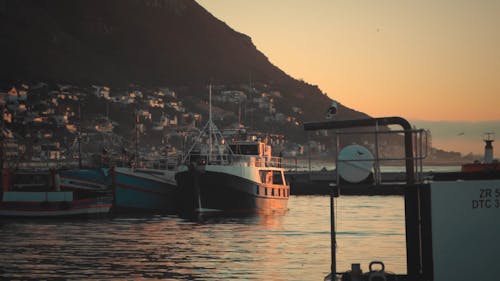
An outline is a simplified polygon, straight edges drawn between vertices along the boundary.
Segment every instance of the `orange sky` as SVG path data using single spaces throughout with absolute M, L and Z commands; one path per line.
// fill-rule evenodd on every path
M 408 119 L 466 121 L 500 120 L 500 1 L 496 0 L 423 0 L 419 1 L 401 0 L 396 1 L 376 0 L 196 0 L 207 10 L 236 30 L 250 36 L 257 47 L 276 65 L 292 76 L 317 85 L 332 98 L 345 105 L 375 117 L 399 115 Z

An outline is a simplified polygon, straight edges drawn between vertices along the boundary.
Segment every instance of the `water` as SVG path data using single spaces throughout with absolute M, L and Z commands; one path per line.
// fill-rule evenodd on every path
M 242 217 L 217 216 L 189 219 L 172 216 L 159 216 L 108 218 L 85 220 L 0 220 L 0 279 L 46 279 L 143 280 L 152 279 L 175 280 L 323 280 L 330 267 L 330 233 L 329 196 L 290 196 L 289 210 L 286 214 L 261 215 Z M 375 259 L 385 261 L 387 270 L 399 273 L 406 272 L 403 204 L 403 197 L 342 197 L 337 200 L 338 255 L 339 269 L 346 270 L 351 262 L 361 262 L 363 270 L 367 270 L 368 262 Z

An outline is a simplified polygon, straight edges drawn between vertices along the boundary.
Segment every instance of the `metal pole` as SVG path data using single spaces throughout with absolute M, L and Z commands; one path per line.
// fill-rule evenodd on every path
M 79 169 L 82 169 L 83 165 L 82 166 L 82 161 L 81 144 L 81 121 L 82 123 L 81 116 L 81 106 L 79 101 L 78 106 L 78 114 L 79 118 L 78 127 L 78 157 Z
M 138 152 L 139 154 L 139 147 L 138 149 L 139 143 L 139 128 L 138 130 L 139 122 L 139 117 L 138 112 L 136 109 L 135 116 L 136 114 L 135 127 L 136 134 L 135 139 L 135 167 L 138 167 L 138 163 L 139 157 Z
M 335 219 L 334 209 L 335 205 L 334 202 L 335 192 L 335 188 L 337 187 L 332 186 L 331 188 L 330 201 L 330 206 L 331 228 L 331 269 L 332 281 L 335 281 L 336 277 L 336 240 Z
M 4 162 L 4 111 L 5 109 L 3 105 L 1 108 L 1 121 L 0 119 L 1 124 L 0 131 L 1 129 L 0 136 L 0 171 L 1 169 L 3 174 Z
M 405 151 L 406 180 L 408 184 L 414 184 L 414 174 L 413 149 L 412 128 L 408 121 L 400 117 L 383 117 L 381 118 L 375 118 L 337 121 L 317 122 L 312 122 L 304 123 L 304 128 L 306 131 L 310 131 L 328 129 L 337 129 L 350 128 L 375 126 L 378 121 L 378 125 L 399 125 L 404 128 Z
M 336 238 L 335 217 L 335 204 L 334 200 L 335 196 L 335 191 L 338 187 L 340 177 L 338 171 L 338 152 L 340 145 L 339 134 L 337 134 L 337 130 L 335 130 L 336 144 L 335 159 L 336 179 L 335 186 L 331 186 L 330 201 L 331 235 L 331 271 L 332 281 L 336 281 Z
M 212 152 L 212 112 L 212 86 L 210 83 L 209 88 L 209 151 L 208 164 L 211 160 Z
M 374 169 L 375 179 L 375 183 L 376 185 L 380 185 L 381 183 L 381 174 L 380 170 L 379 153 L 379 127 L 378 122 L 376 122 L 375 133 L 375 162 Z

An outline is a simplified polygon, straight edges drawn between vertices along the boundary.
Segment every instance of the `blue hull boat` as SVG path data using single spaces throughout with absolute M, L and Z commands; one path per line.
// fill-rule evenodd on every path
M 97 168 L 95 169 L 80 169 L 60 170 L 58 173 L 60 177 L 60 185 L 62 190 L 76 190 L 83 191 L 81 190 L 96 191 L 110 191 L 111 189 L 112 180 L 108 168 Z
M 176 210 L 175 199 L 177 186 L 175 180 L 175 171 L 165 170 L 116 167 L 113 174 L 115 206 L 117 211 L 122 211 L 165 212 Z

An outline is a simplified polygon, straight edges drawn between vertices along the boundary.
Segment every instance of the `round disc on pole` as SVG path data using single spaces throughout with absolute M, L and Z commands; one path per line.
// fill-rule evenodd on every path
M 343 148 L 340 152 L 338 156 L 337 170 L 339 174 L 342 178 L 348 182 L 353 183 L 358 183 L 364 180 L 369 176 L 372 171 L 374 162 L 374 158 L 372 154 L 366 147 L 359 145 L 349 145 Z

